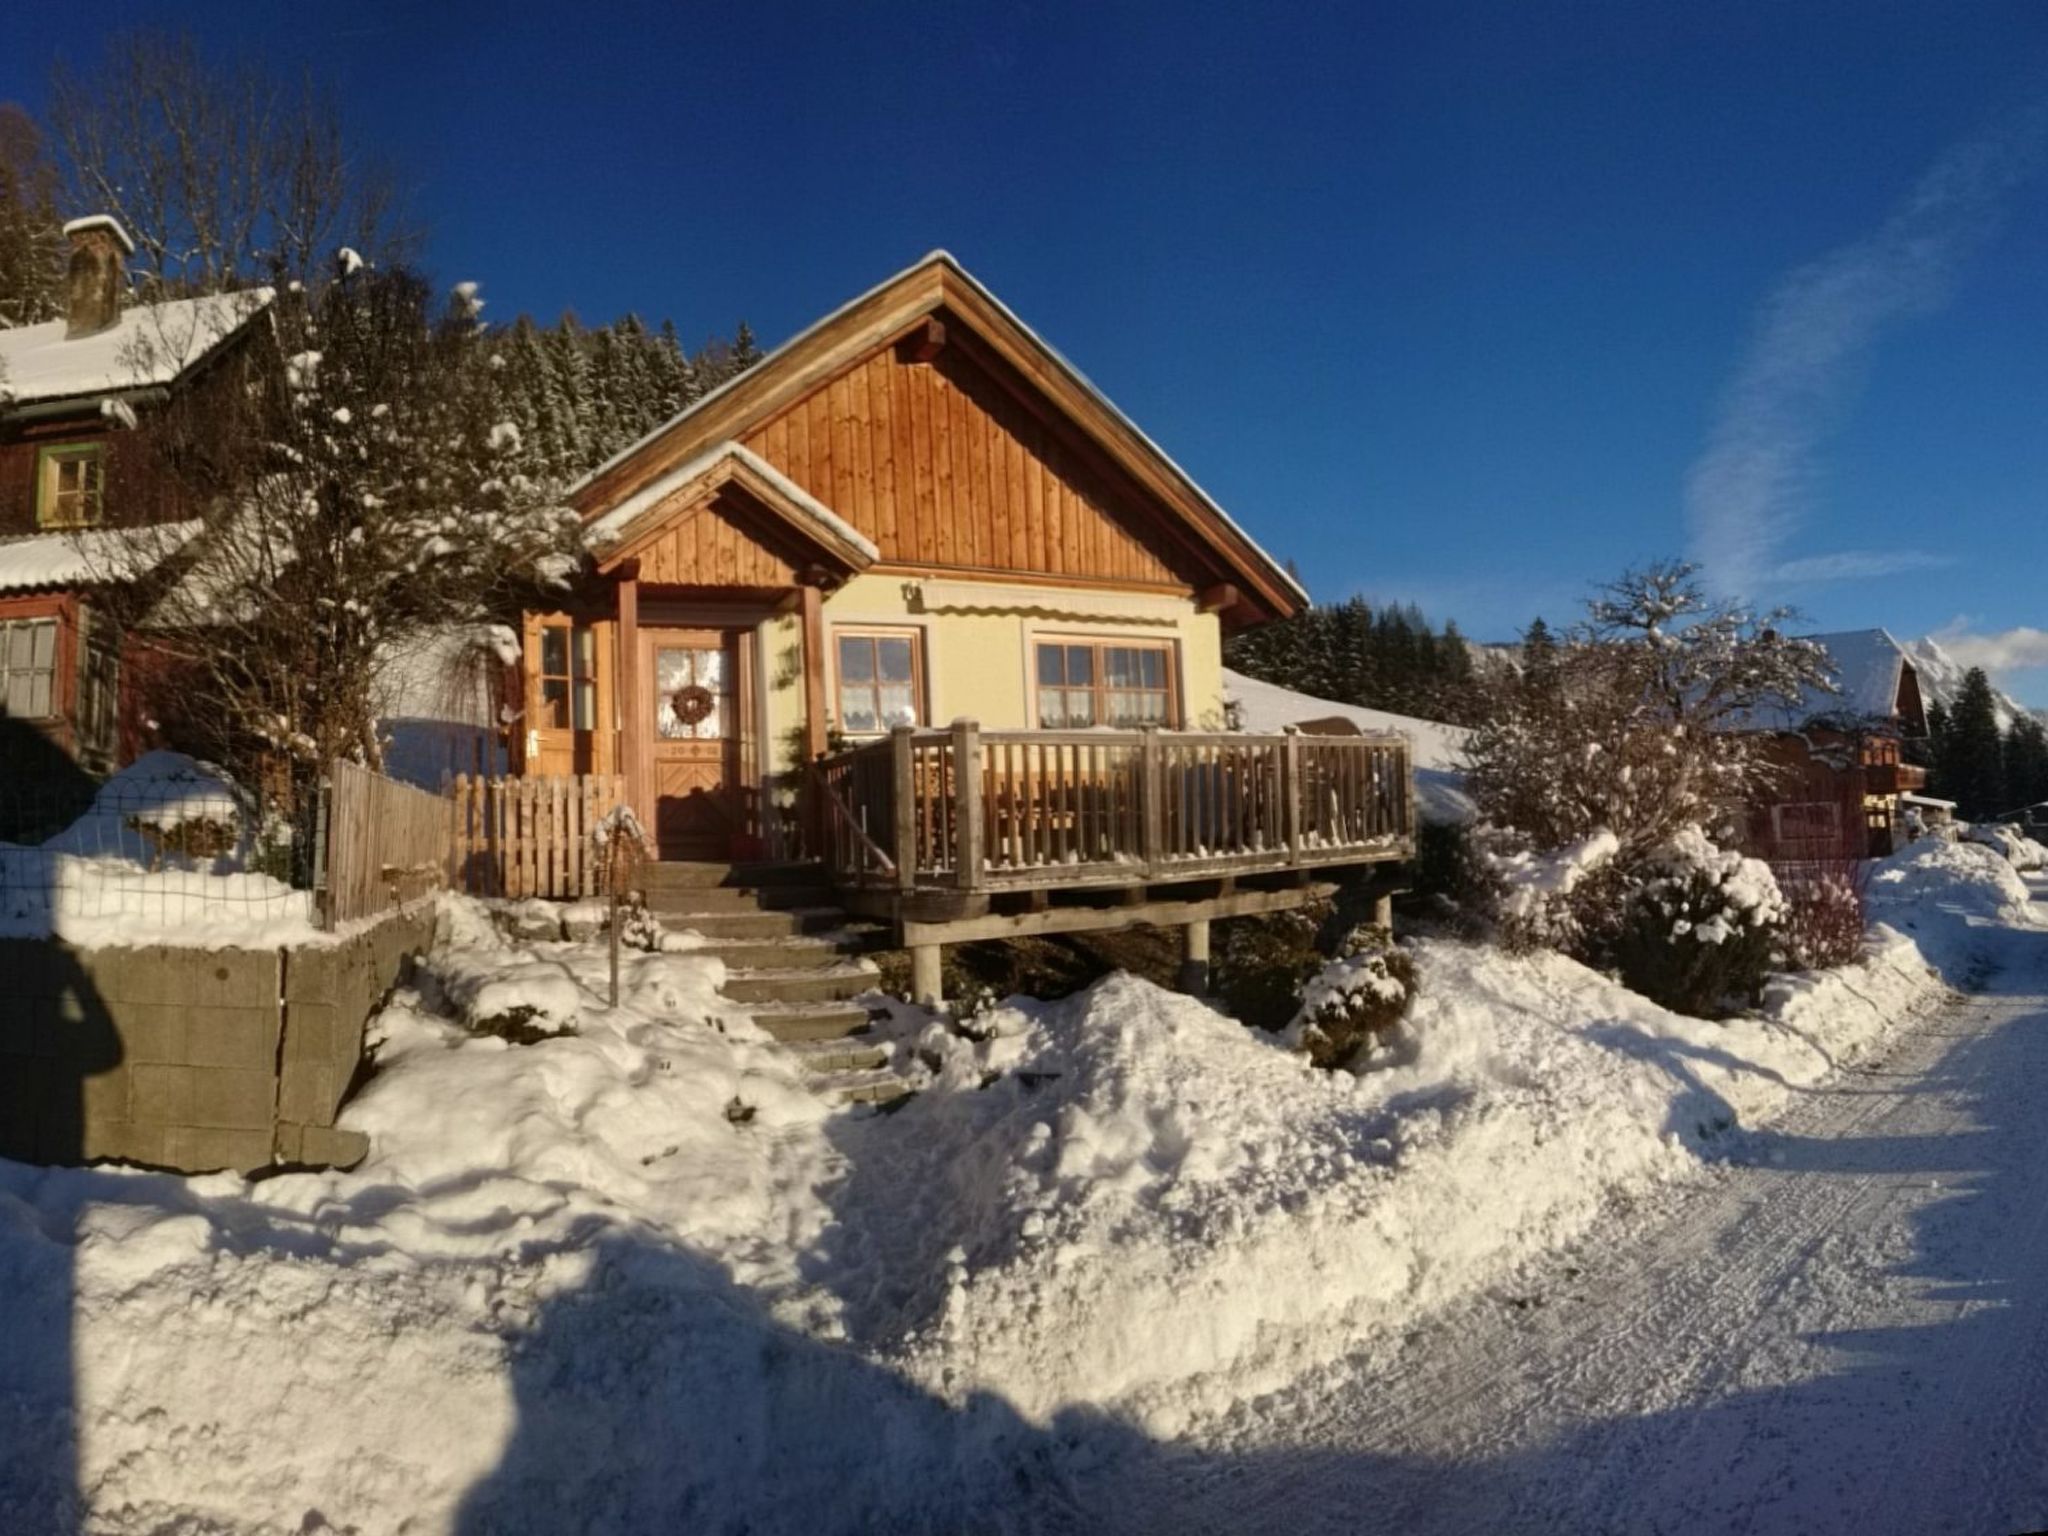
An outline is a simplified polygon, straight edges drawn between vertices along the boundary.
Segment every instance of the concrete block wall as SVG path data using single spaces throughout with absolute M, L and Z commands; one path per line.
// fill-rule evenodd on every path
M 253 1169 L 283 1162 L 349 1163 L 367 1150 L 360 1137 L 334 1128 L 334 1120 L 360 1063 L 365 1024 L 410 960 L 432 942 L 432 914 L 398 914 L 340 943 L 279 949 L 193 949 L 163 946 L 86 949 L 51 940 L 0 940 L 0 1156 L 54 1164 L 119 1159 L 180 1170 Z

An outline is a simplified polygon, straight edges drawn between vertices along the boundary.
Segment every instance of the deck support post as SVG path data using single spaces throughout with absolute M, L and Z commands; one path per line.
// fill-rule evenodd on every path
M 1183 928 L 1183 958 L 1178 979 L 1180 991 L 1199 998 L 1207 994 L 1211 951 L 1211 923 L 1208 918 L 1189 921 Z
M 1393 896 L 1391 892 L 1382 892 L 1373 898 L 1371 925 L 1391 935 L 1393 931 Z
M 928 942 L 911 946 L 913 1001 L 921 1006 L 936 1008 L 943 1004 L 942 960 L 944 947 L 938 943 Z

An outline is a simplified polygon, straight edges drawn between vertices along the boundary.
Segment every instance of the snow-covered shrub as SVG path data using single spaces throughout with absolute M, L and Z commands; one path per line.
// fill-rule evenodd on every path
M 1350 933 L 1338 954 L 1302 990 L 1300 1008 L 1282 1036 L 1283 1043 L 1306 1054 L 1313 1065 L 1329 1069 L 1357 1066 L 1392 1033 L 1407 1012 L 1415 994 L 1415 966 L 1385 930 L 1365 925 Z
M 1819 970 L 1853 963 L 1863 954 L 1867 922 L 1866 873 L 1862 861 L 1835 861 L 1807 866 L 1780 875 L 1780 887 L 1786 903 L 1784 953 L 1788 962 L 1798 969 Z
M 1617 897 L 1615 859 L 1621 845 L 1615 835 L 1603 828 L 1561 849 L 1541 853 L 1531 848 L 1528 839 L 1512 832 L 1482 828 L 1481 851 L 1489 871 L 1494 917 L 1501 943 L 1512 952 L 1525 953 L 1542 947 L 1580 955 L 1607 933 Z
M 1758 997 L 1782 938 L 1788 915 L 1787 904 L 1771 870 L 1764 862 L 1715 846 L 1698 827 L 1687 827 L 1651 852 L 1625 896 L 1610 961 L 1626 985 L 1676 1012 L 1708 1017 L 1727 1012 L 1730 1001 Z
M 1317 942 L 1331 910 L 1327 902 L 1314 904 L 1265 916 L 1232 919 L 1221 927 L 1210 979 L 1213 992 L 1238 1019 L 1260 1029 L 1277 1030 L 1286 1026 L 1298 1012 L 1304 987 L 1322 968 L 1326 959 Z
M 1976 823 L 1969 826 L 1964 835 L 1968 841 L 1984 844 L 2000 852 L 2015 869 L 2024 872 L 2038 871 L 2048 866 L 2048 848 L 2030 838 L 2019 828 L 2004 824 Z

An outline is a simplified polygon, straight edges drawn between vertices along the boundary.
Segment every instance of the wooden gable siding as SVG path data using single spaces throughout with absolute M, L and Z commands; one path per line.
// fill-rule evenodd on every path
M 646 584 L 778 588 L 797 585 L 799 555 L 770 529 L 770 519 L 742 493 L 724 487 L 696 509 L 680 517 L 639 551 L 640 580 Z
M 1155 510 L 1089 463 L 1083 450 L 1034 412 L 982 362 L 956 342 L 929 362 L 911 362 L 897 346 L 883 346 L 750 431 L 743 443 L 875 541 L 883 564 L 1052 576 L 1149 588 L 1189 589 L 1207 574 L 1176 551 Z

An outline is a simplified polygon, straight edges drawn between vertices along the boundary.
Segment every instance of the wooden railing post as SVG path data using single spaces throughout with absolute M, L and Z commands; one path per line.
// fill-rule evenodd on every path
M 1142 820 L 1140 859 L 1148 875 L 1156 870 L 1161 861 L 1164 843 L 1164 771 L 1158 727 L 1149 726 L 1144 729 L 1139 761 Z
M 1285 845 L 1293 854 L 1299 855 L 1303 845 L 1302 741 L 1299 729 L 1291 725 L 1285 728 L 1281 753 L 1281 804 Z
M 914 761 L 914 727 L 899 725 L 891 730 L 891 773 L 893 822 L 891 841 L 899 888 L 907 891 L 915 888 L 918 864 L 916 787 Z
M 963 719 L 953 722 L 950 743 L 953 759 L 955 858 L 955 885 L 963 891 L 977 891 L 983 883 L 982 754 L 978 721 Z

